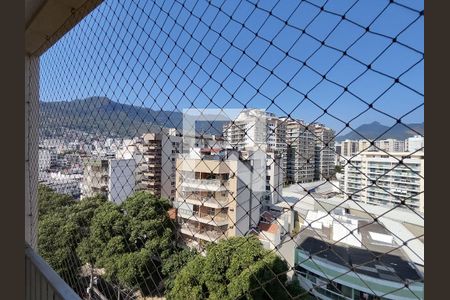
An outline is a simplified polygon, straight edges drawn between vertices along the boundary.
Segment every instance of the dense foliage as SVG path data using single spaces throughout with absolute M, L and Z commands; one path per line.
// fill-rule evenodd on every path
M 162 272 L 165 277 L 164 283 L 168 293 L 172 290 L 176 276 L 185 265 L 199 255 L 195 250 L 181 249 L 174 252 L 171 256 L 163 261 Z
M 235 238 L 208 245 L 206 256 L 199 255 L 196 251 L 178 248 L 175 242 L 175 228 L 167 213 L 170 206 L 167 200 L 157 198 L 146 192 L 135 193 L 118 206 L 102 197 L 87 198 L 77 201 L 68 196 L 57 194 L 48 188 L 40 185 L 39 190 L 39 235 L 38 246 L 40 255 L 79 293 L 86 288 L 80 282 L 81 266 L 104 271 L 103 279 L 127 289 L 139 289 L 144 295 L 153 294 L 163 294 L 164 288 L 168 299 L 234 299 L 238 298 L 253 299 L 290 299 L 290 295 L 299 295 L 303 292 L 296 282 L 287 283 L 287 264 L 272 252 L 264 249 L 256 237 L 245 237 Z
M 90 226 L 90 221 L 96 209 L 107 203 L 105 198 L 97 197 L 90 198 L 85 201 L 76 201 L 69 196 L 55 193 L 49 188 L 45 186 L 39 186 L 38 190 L 39 204 L 38 245 L 38 249 L 39 253 L 65 281 L 69 283 L 75 290 L 79 290 L 79 284 L 78 279 L 82 264 L 76 253 L 76 249 L 80 241 L 88 234 Z
M 288 267 L 285 261 L 281 260 L 277 255 L 263 248 L 257 237 L 234 237 L 209 246 L 205 257 L 197 256 L 193 259 L 179 272 L 174 281 L 173 288 L 168 294 L 168 299 L 235 299 L 239 298 L 250 299 L 291 299 L 292 293 L 299 296 L 302 292 L 296 281 L 286 285 Z
M 78 253 L 81 259 L 98 268 L 104 268 L 106 272 L 106 278 L 125 287 L 138 287 L 145 293 L 161 289 L 161 282 L 163 277 L 160 270 L 162 260 L 168 258 L 174 246 L 174 231 L 173 225 L 167 214 L 169 205 L 167 201 L 152 196 L 145 192 L 138 192 L 119 205 L 114 204 L 109 202 L 98 210 L 92 220 L 89 236 L 82 240 L 78 248 Z

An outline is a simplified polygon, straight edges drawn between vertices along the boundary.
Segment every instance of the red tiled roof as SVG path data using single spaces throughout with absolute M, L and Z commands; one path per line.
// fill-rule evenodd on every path
M 276 233 L 278 230 L 278 225 L 274 223 L 270 224 L 264 223 L 260 223 L 258 226 L 258 228 L 262 231 L 266 231 L 272 233 Z

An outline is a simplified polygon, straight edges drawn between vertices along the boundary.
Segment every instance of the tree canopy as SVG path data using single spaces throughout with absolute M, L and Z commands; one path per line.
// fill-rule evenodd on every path
M 89 235 L 81 241 L 77 251 L 82 261 L 98 268 L 104 268 L 106 272 L 106 278 L 127 288 L 139 287 L 145 293 L 149 293 L 155 290 L 160 290 L 163 277 L 160 270 L 162 260 L 168 257 L 172 251 L 174 242 L 174 227 L 167 214 L 169 207 L 168 201 L 156 197 L 146 192 L 138 192 L 125 200 L 122 204 L 118 205 L 109 202 L 97 210 L 92 220 Z
M 39 224 L 38 247 L 40 255 L 77 291 L 83 291 L 83 284 L 79 283 L 81 266 L 88 264 L 93 268 L 104 269 L 105 273 L 102 277 L 108 281 L 129 290 L 137 288 L 145 295 L 156 293 L 160 295 L 165 287 L 167 299 L 287 299 L 304 293 L 296 281 L 287 282 L 288 267 L 285 261 L 272 252 L 263 248 L 257 237 L 236 237 L 221 241 L 217 244 L 212 243 L 207 246 L 206 256 L 199 255 L 196 251 L 178 248 L 175 241 L 175 227 L 167 212 L 170 206 L 167 200 L 158 198 L 146 192 L 137 192 L 118 205 L 108 201 L 102 197 L 94 197 L 76 201 L 69 196 L 59 195 L 47 187 L 39 186 Z
M 179 272 L 174 281 L 172 290 L 167 295 L 169 299 L 235 299 L 239 298 L 250 299 L 291 299 L 292 291 L 299 295 L 299 289 L 297 281 L 286 285 L 288 267 L 286 262 L 272 252 L 263 248 L 259 240 L 253 237 L 235 237 L 221 241 L 217 244 L 212 244 L 208 247 L 206 256 L 197 256 L 193 259 Z
M 162 268 L 162 272 L 165 277 L 164 281 L 164 285 L 166 289 L 166 292 L 170 292 L 172 290 L 175 278 L 182 268 L 189 262 L 199 255 L 196 250 L 190 250 L 181 248 L 177 251 L 174 251 L 170 257 L 166 258 L 163 262 Z
M 76 290 L 79 288 L 78 276 L 82 264 L 76 252 L 76 249 L 80 241 L 88 234 L 90 226 L 90 221 L 95 212 L 95 210 L 106 203 L 106 199 L 99 197 L 88 198 L 82 201 L 76 201 L 69 196 L 56 193 L 46 186 L 39 186 L 38 190 L 39 208 L 38 237 L 38 252 L 63 279 Z

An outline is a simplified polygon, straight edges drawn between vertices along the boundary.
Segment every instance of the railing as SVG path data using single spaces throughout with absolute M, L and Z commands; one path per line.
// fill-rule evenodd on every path
M 208 187 L 212 188 L 219 189 L 225 186 L 226 182 L 226 181 L 219 179 L 204 179 L 186 178 L 182 178 L 182 182 L 194 187 L 200 187 L 198 188 L 204 187 Z
M 182 199 L 189 203 L 197 204 L 207 206 L 215 207 L 217 208 L 226 207 L 230 202 L 227 198 L 219 197 L 221 198 L 215 197 L 207 197 L 194 194 L 181 193 L 180 196 Z
M 218 290 L 227 291 L 229 286 L 242 286 L 242 294 L 224 295 L 220 298 L 262 298 L 260 292 L 284 290 L 285 276 L 295 268 L 295 250 L 307 247 L 313 255 L 325 236 L 336 247 L 354 248 L 369 255 L 366 264 L 373 263 L 372 252 L 376 252 L 382 269 L 392 247 L 382 247 L 366 234 L 353 234 L 368 227 L 383 240 L 386 235 L 394 238 L 399 254 L 410 253 L 405 259 L 423 267 L 422 251 L 423 177 L 423 153 L 419 160 L 378 149 L 386 146 L 376 141 L 402 129 L 398 136 L 421 135 L 422 129 L 410 128 L 405 119 L 421 121 L 423 52 L 421 33 L 423 10 L 420 3 L 404 1 L 326 1 L 322 5 L 312 1 L 133 1 L 105 0 L 103 4 L 41 58 L 26 67 L 36 74 L 27 75 L 28 97 L 36 102 L 25 110 L 31 130 L 25 137 L 29 144 L 27 162 L 27 232 L 39 245 L 48 245 L 48 250 L 39 252 L 81 296 L 85 290 L 72 283 L 85 287 L 89 273 L 78 270 L 78 265 L 102 271 L 97 278 L 108 287 L 98 286 L 110 299 L 122 289 L 129 293 L 141 292 L 143 296 L 161 296 L 173 292 L 168 298 L 187 299 L 207 298 Z M 223 262 L 223 267 L 212 276 L 201 266 L 205 279 L 221 278 L 207 287 L 201 282 L 188 286 L 183 274 L 193 274 L 189 264 L 178 264 L 184 237 L 196 242 L 221 240 L 238 254 L 222 251 L 227 258 L 210 251 L 208 263 Z M 45 173 L 83 170 L 82 186 L 83 200 L 70 199 L 45 191 L 36 196 L 34 174 L 39 169 L 32 157 L 40 150 L 47 151 L 39 159 Z M 31 258 L 26 257 L 28 299 L 42 298 L 67 299 Z M 255 278 L 230 284 L 226 263 L 231 254 L 238 259 L 241 253 L 255 253 L 256 267 L 248 266 Z M 320 215 L 334 221 L 321 229 L 311 228 L 311 240 L 304 235 L 306 219 Z M 336 287 L 313 287 L 321 299 L 344 299 Z M 347 223 L 337 216 L 336 210 L 355 221 L 343 239 L 332 239 Z M 287 262 L 284 269 L 261 265 L 272 262 L 272 254 Z M 331 286 L 345 275 L 346 268 L 329 274 Z M 160 266 L 176 264 L 173 274 L 160 273 Z M 249 239 L 268 240 L 266 252 Z M 414 223 L 406 228 L 403 217 L 409 210 Z M 394 98 L 409 99 L 412 95 L 415 101 L 399 101 L 400 105 L 392 105 Z M 265 298 L 277 299 L 300 298 L 268 294 Z M 331 187 L 333 194 L 319 191 L 322 185 Z M 366 124 L 379 119 L 383 127 Z M 108 203 L 117 194 L 124 200 Z M 190 290 L 206 292 L 202 295 L 188 294 Z M 173 287 L 174 276 L 183 289 Z M 340 174 L 333 178 L 335 162 Z M 259 288 L 258 283 L 262 286 L 254 295 L 249 287 Z M 363 154 L 375 146 L 377 153 Z M 387 276 L 404 271 L 399 267 Z M 97 193 L 107 197 L 89 199 Z M 339 153 L 333 149 L 342 140 Z M 107 164 L 116 155 L 122 158 Z M 360 235 L 364 240 L 353 243 Z M 293 183 L 301 189 L 288 187 Z
M 225 232 L 220 231 L 208 230 L 200 229 L 192 225 L 183 224 L 181 227 L 181 232 L 184 234 L 190 235 L 204 240 L 211 241 L 217 241 L 221 239 L 226 238 Z
M 218 213 L 214 215 L 212 215 L 205 213 L 200 213 L 185 209 L 179 209 L 179 214 L 182 218 L 186 218 L 190 220 L 208 224 L 213 225 L 220 226 L 228 224 L 229 219 L 227 215 L 223 213 Z
M 32 248 L 26 244 L 25 247 L 25 274 L 26 278 L 25 282 L 26 298 L 28 300 L 40 299 L 65 300 L 82 300 L 67 284 Z

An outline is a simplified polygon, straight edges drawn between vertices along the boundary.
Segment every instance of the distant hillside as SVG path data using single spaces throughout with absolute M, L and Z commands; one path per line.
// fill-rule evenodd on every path
M 417 123 L 405 124 L 409 127 L 407 127 L 403 124 L 396 124 L 392 127 L 380 124 L 380 123 L 375 121 L 371 123 L 362 125 L 356 128 L 352 131 L 344 135 L 338 136 L 336 140 L 340 141 L 348 139 L 353 140 L 357 140 L 365 138 L 370 139 L 385 139 L 390 138 L 402 140 L 418 134 L 413 131 L 414 130 L 421 134 L 424 134 L 424 123 Z
M 80 100 L 51 102 L 40 102 L 40 120 L 41 132 L 48 135 L 60 128 L 66 128 L 78 130 L 91 133 L 96 133 L 107 136 L 117 136 L 121 137 L 134 136 L 153 130 L 158 130 L 162 127 L 172 127 L 179 128 L 182 121 L 182 113 L 178 112 L 157 111 L 147 108 L 117 103 L 105 97 L 93 97 Z
M 182 129 L 182 120 L 183 116 L 182 112 L 155 110 L 149 108 L 117 103 L 105 97 L 91 97 L 85 99 L 68 101 L 40 102 L 40 132 L 41 136 L 49 137 L 64 134 L 65 130 L 70 129 L 90 133 L 97 134 L 108 137 L 131 137 L 138 136 L 145 132 L 159 132 L 162 127 Z M 223 122 L 208 122 L 203 121 L 195 123 L 197 132 L 215 134 L 221 134 L 222 130 Z

